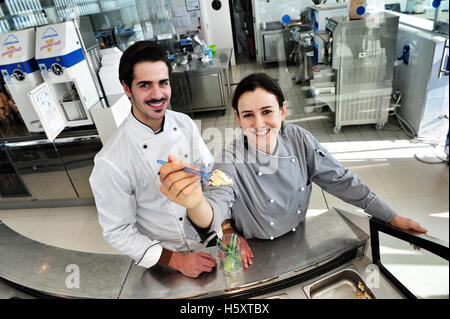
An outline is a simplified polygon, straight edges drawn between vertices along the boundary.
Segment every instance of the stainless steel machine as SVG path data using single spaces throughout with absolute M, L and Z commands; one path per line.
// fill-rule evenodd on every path
M 396 46 L 399 17 L 385 12 L 376 12 L 370 14 L 366 14 L 365 18 L 360 20 L 350 20 L 346 17 L 336 17 L 329 20 L 327 26 L 327 34 L 322 34 L 321 38 L 326 44 L 326 50 L 324 56 L 328 58 L 331 68 L 335 73 L 335 97 L 336 101 L 335 112 L 335 123 L 334 132 L 338 133 L 343 125 L 376 124 L 377 129 L 381 129 L 387 121 L 393 87 L 394 63 L 396 59 Z M 323 89 L 312 84 L 313 89 Z
M 66 21 L 66 22 L 38 27 L 36 30 L 36 60 L 45 82 L 51 89 L 58 103 L 66 122 L 66 126 L 72 127 L 93 124 L 92 118 L 89 110 L 100 100 L 99 93 L 82 47 L 82 40 L 77 32 L 77 28 L 74 21 Z
M 286 30 L 281 22 L 269 22 L 267 23 L 261 23 L 260 25 L 262 42 L 263 46 L 263 63 L 278 62 L 282 62 L 287 60 L 286 48 L 286 44 L 289 35 L 287 30 Z
M 42 77 L 35 59 L 35 40 L 36 34 L 34 28 L 27 29 L 3 34 L 0 35 L 0 70 L 7 87 L 19 110 L 22 118 L 29 132 L 39 132 L 43 131 L 39 116 L 34 109 L 31 102 L 28 97 L 27 92 L 31 90 L 44 81 Z
M 347 4 L 335 3 L 324 1 L 314 1 L 315 5 L 308 8 L 311 21 L 313 26 L 314 34 L 314 63 L 324 63 L 324 44 L 319 37 L 320 33 L 324 33 L 326 29 L 327 20 L 333 17 L 340 16 L 348 16 L 348 8 Z
M 449 79 L 448 75 L 449 57 L 449 39 L 435 32 L 425 31 L 414 27 L 400 24 L 397 46 L 397 56 L 403 56 L 403 62 L 395 71 L 394 87 L 401 92 L 402 98 L 400 102 L 401 106 L 398 111 L 399 115 L 405 120 L 414 131 L 413 134 L 418 137 L 430 140 L 439 141 L 447 135 L 449 125 L 448 121 L 449 109 Z

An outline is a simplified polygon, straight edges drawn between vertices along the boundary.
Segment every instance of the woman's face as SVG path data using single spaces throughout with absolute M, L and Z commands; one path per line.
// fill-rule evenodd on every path
M 242 94 L 238 101 L 238 106 L 239 114 L 235 111 L 238 122 L 250 144 L 257 149 L 268 154 L 272 154 L 275 150 L 277 143 L 277 137 L 281 127 L 282 122 L 286 117 L 286 105 L 283 101 L 283 105 L 280 109 L 276 96 L 261 88 L 258 88 L 253 91 L 249 91 Z

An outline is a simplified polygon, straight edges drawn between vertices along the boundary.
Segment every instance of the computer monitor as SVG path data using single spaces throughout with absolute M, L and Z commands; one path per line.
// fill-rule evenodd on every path
M 398 12 L 400 13 L 401 12 L 401 8 L 399 3 L 393 3 L 391 4 L 385 4 L 385 10 L 388 10 Z

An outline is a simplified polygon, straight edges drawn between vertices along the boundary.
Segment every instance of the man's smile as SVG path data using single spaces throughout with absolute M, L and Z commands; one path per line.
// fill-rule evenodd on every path
M 158 101 L 150 100 L 152 101 L 146 101 L 146 104 L 154 110 L 159 110 L 163 109 L 166 101 L 166 99 L 164 98 Z

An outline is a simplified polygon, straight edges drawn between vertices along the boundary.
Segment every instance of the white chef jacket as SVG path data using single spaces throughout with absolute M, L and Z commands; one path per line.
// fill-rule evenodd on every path
M 185 114 L 167 110 L 162 131 L 156 134 L 151 128 L 137 120 L 131 113 L 114 133 L 94 159 L 95 165 L 90 178 L 90 183 L 95 199 L 100 224 L 103 229 L 103 236 L 112 247 L 134 259 L 138 265 L 149 268 L 157 263 L 161 255 L 163 247 L 172 251 L 187 252 L 200 248 L 200 236 L 188 219 L 185 208 L 169 200 L 160 191 L 160 184 L 159 172 L 161 165 L 157 163 L 158 159 L 167 161 L 169 155 L 174 155 L 186 162 L 202 167 L 212 167 L 213 158 L 203 141 L 194 122 Z M 212 229 L 220 230 L 220 223 L 214 223 Z

